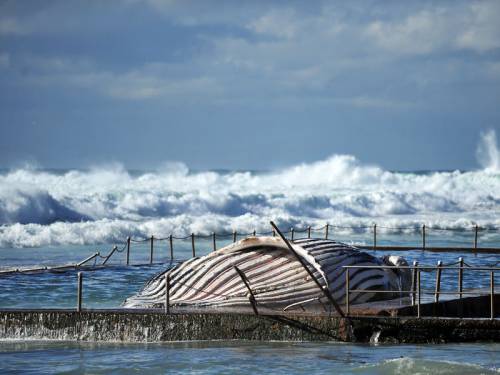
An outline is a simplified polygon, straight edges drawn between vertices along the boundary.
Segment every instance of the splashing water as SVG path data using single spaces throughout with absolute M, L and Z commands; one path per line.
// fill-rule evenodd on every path
M 485 172 L 490 173 L 500 173 L 500 152 L 497 145 L 497 140 L 496 133 L 492 128 L 487 131 L 481 133 L 481 139 L 477 149 L 477 158 L 480 164 L 483 168 Z

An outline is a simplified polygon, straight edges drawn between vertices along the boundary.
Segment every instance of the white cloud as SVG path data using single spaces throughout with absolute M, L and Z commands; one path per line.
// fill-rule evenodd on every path
M 26 77 L 25 81 L 34 84 L 53 87 L 58 86 L 65 86 L 82 88 L 94 91 L 102 95 L 118 99 L 135 100 L 142 100 L 154 98 L 172 98 L 201 97 L 209 97 L 220 94 L 221 90 L 214 78 L 202 76 L 186 76 L 184 71 L 184 76 L 177 74 L 182 72 L 182 66 L 158 63 L 154 64 L 147 64 L 139 68 L 120 73 L 98 69 L 95 65 L 87 60 L 72 60 L 61 58 L 29 58 L 25 65 L 36 71 Z
M 416 13 L 408 15 L 404 20 L 391 19 L 384 21 L 377 20 L 370 23 L 365 30 L 365 35 L 372 39 L 378 46 L 392 53 L 399 54 L 428 54 L 436 52 L 447 52 L 453 50 L 466 49 L 481 52 L 500 48 L 500 1 L 468 2 L 464 6 L 453 4 L 449 7 L 440 6 L 421 10 Z
M 476 3 L 470 4 L 470 15 L 465 25 L 464 31 L 457 37 L 456 42 L 457 47 L 461 48 L 470 49 L 480 52 L 484 52 L 490 50 L 500 48 L 500 2 L 496 1 Z
M 446 16 L 442 10 L 432 12 L 425 10 L 414 15 L 410 15 L 402 22 L 388 22 L 376 21 L 369 24 L 365 31 L 366 35 L 374 40 L 377 45 L 387 50 L 398 53 L 421 54 L 426 54 L 442 46 L 446 41 L 447 33 Z

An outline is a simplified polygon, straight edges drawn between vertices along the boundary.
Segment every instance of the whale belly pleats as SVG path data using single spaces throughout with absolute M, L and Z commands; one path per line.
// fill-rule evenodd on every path
M 302 301 L 319 301 L 326 304 L 327 302 L 322 292 L 290 251 L 276 237 L 247 239 L 199 258 L 193 258 L 151 279 L 138 294 L 127 299 L 123 305 L 127 307 L 163 307 L 165 302 L 166 285 L 165 276 L 168 272 L 170 279 L 170 304 L 181 306 L 197 305 L 222 307 L 241 306 L 249 306 L 249 292 L 234 267 L 238 267 L 246 277 L 258 305 L 273 309 L 281 310 L 290 305 L 298 304 Z M 330 240 L 305 239 L 293 241 L 293 245 L 297 252 L 306 262 L 307 266 L 322 287 L 326 286 L 339 304 L 343 304 L 345 297 L 345 270 L 342 266 L 357 265 L 383 265 L 379 259 L 347 245 Z M 397 287 L 394 273 L 380 268 L 373 269 L 351 269 L 349 275 L 350 289 L 378 290 Z M 380 298 L 376 293 L 351 293 L 351 303 L 360 303 Z

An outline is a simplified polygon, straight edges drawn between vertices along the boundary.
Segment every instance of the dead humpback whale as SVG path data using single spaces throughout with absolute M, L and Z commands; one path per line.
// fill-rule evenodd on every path
M 122 306 L 129 308 L 159 308 L 165 306 L 166 274 L 170 275 L 170 305 L 175 306 L 211 306 L 219 308 L 249 306 L 248 291 L 234 267 L 237 266 L 246 276 L 258 306 L 274 309 L 287 310 L 299 307 L 303 309 L 318 303 L 329 304 L 323 294 L 281 239 L 274 237 L 250 237 L 203 256 L 192 258 L 152 278 L 138 294 L 126 299 Z M 342 267 L 347 265 L 406 266 L 406 261 L 400 257 L 385 257 L 381 259 L 348 245 L 331 240 L 317 239 L 300 239 L 292 242 L 293 248 L 305 262 L 307 266 L 323 287 L 327 286 L 333 297 L 339 304 L 343 304 L 345 299 L 345 271 Z M 410 273 L 408 269 L 366 268 L 350 270 L 350 289 L 392 290 L 396 293 L 351 293 L 350 301 L 354 304 L 400 296 L 399 292 L 409 290 Z

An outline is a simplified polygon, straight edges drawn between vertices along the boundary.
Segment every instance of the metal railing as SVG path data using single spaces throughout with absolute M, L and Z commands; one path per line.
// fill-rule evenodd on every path
M 417 318 L 421 318 L 422 295 L 427 294 L 434 295 L 434 302 L 438 304 L 440 295 L 456 295 L 461 299 L 466 295 L 481 296 L 490 295 L 490 319 L 495 319 L 495 272 L 500 271 L 500 267 L 485 267 L 469 266 L 464 263 L 461 257 L 458 266 L 451 265 L 443 266 L 439 261 L 437 266 L 420 266 L 415 261 L 413 266 L 389 266 L 367 265 L 358 265 L 342 266 L 345 270 L 345 311 L 347 316 L 351 316 L 351 303 L 350 298 L 352 293 L 398 294 L 411 296 L 411 305 L 417 307 Z M 350 289 L 350 269 L 398 269 L 396 270 L 409 269 L 412 273 L 412 284 L 410 290 L 386 290 Z M 490 286 L 488 294 L 477 291 L 463 291 L 463 276 L 464 270 L 479 272 L 489 272 L 490 280 Z M 456 291 L 441 291 L 441 276 L 442 272 L 447 270 L 453 270 L 457 271 L 458 287 Z M 429 292 L 422 289 L 421 284 L 421 272 L 431 272 L 436 270 L 436 278 L 434 291 Z

